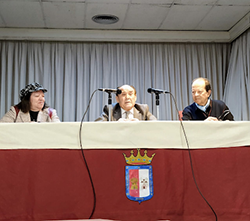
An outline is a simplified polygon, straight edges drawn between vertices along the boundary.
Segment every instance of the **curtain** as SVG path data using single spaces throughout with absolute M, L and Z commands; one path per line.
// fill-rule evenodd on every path
M 250 84 L 250 28 L 236 40 L 232 44 L 232 51 L 230 59 L 230 63 L 228 72 L 228 76 L 225 88 L 225 92 L 224 99 L 230 108 L 236 120 L 250 120 L 250 88 L 249 90 Z
M 115 88 L 124 84 L 133 85 L 137 91 L 137 102 L 148 104 L 152 113 L 157 116 L 157 109 L 159 114 L 158 120 L 178 120 L 176 108 L 181 111 L 186 106 L 192 103 L 191 85 L 194 78 L 199 77 L 207 77 L 212 81 L 212 99 L 223 99 L 231 49 L 231 44 L 209 43 L 205 44 L 199 43 L 179 43 L 112 43 L 48 42 L 1 41 L 0 46 L 0 118 L 9 110 L 10 106 L 19 103 L 19 92 L 27 83 L 38 82 L 49 90 L 45 95 L 46 103 L 57 110 L 58 115 L 62 121 L 80 121 L 88 105 L 91 95 L 95 92 L 84 121 L 93 121 L 100 116 L 104 105 L 108 103 L 108 93 L 95 90 L 99 88 Z M 160 94 L 158 108 L 157 108 L 155 95 L 146 91 L 151 87 L 171 92 L 177 103 L 177 108 L 172 97 L 168 94 Z M 115 102 L 115 95 L 112 93 L 112 102 Z

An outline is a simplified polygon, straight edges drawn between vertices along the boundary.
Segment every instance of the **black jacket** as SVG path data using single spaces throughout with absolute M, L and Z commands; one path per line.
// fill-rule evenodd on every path
M 204 120 L 209 117 L 209 116 L 218 118 L 220 120 L 228 120 L 233 121 L 234 119 L 233 115 L 232 114 L 229 110 L 229 109 L 223 101 L 219 100 L 212 100 L 211 98 L 209 107 L 206 110 L 206 112 L 203 111 L 198 108 L 195 103 L 192 104 L 188 106 L 183 110 L 182 115 L 183 115 L 182 119 L 185 120 Z
M 136 118 L 139 120 L 157 120 L 156 117 L 149 112 L 149 108 L 147 104 L 140 104 L 136 103 L 134 106 L 134 118 Z M 121 114 L 121 108 L 119 104 L 120 103 L 116 103 L 112 104 L 112 112 L 111 121 L 117 121 L 122 117 Z M 109 117 L 109 109 L 107 105 L 105 105 L 103 109 L 103 112 L 101 116 L 97 119 L 94 121 L 108 121 Z

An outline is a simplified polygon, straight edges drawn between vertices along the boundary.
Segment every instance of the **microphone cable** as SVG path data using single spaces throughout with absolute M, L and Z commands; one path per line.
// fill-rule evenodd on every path
M 88 219 L 91 219 L 94 213 L 96 206 L 96 195 L 94 186 L 90 171 L 86 160 L 82 145 L 82 135 L 81 137 L 82 127 L 83 121 L 87 112 L 89 109 L 91 101 L 93 97 L 93 96 L 98 89 L 94 91 L 91 96 L 87 107 L 85 112 L 84 113 L 80 123 L 79 136 L 80 145 L 81 149 L 82 156 L 88 173 L 92 188 L 94 201 L 93 204 L 93 206 L 91 214 Z
M 201 190 L 200 190 L 196 180 L 193 167 L 193 163 L 191 153 L 189 144 L 186 133 L 182 120 L 180 119 L 180 115 L 178 110 L 176 101 L 174 97 L 171 92 L 168 92 L 171 96 L 174 101 L 175 107 L 178 114 L 179 121 L 181 125 L 182 130 L 185 138 L 185 140 L 188 150 L 189 155 L 190 163 L 192 174 L 193 179 L 195 183 L 195 185 L 199 193 L 210 208 L 213 213 L 215 217 L 215 220 L 217 221 L 217 215 L 213 208 L 209 203 L 205 197 L 202 193 Z

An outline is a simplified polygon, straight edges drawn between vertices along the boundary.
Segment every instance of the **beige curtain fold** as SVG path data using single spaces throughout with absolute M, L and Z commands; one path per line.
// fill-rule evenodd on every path
M 235 117 L 236 120 L 250 120 L 250 29 L 243 34 L 239 38 L 233 42 L 232 47 L 232 51 L 230 59 L 230 63 L 228 73 L 227 82 L 225 88 L 225 92 L 224 99 L 230 108 Z
M 217 99 L 223 99 L 231 50 L 231 44 L 200 44 L 148 43 L 87 43 L 53 42 L 34 42 L 0 41 L 0 118 L 13 105 L 19 102 L 19 92 L 26 84 L 37 81 L 49 90 L 45 96 L 47 102 L 51 107 L 56 109 L 61 121 L 80 121 L 87 107 L 91 95 L 97 88 L 113 88 L 125 84 L 133 84 L 137 90 L 139 103 L 148 103 L 151 112 L 156 115 L 155 95 L 147 92 L 149 87 L 170 91 L 177 101 L 177 109 L 181 110 L 192 102 L 191 85 L 193 79 L 200 76 L 207 77 L 211 80 L 213 89 L 212 98 Z M 177 120 L 177 114 L 172 97 L 168 94 L 160 94 L 159 120 Z M 98 91 L 93 97 L 88 114 L 86 116 L 85 121 L 93 121 L 101 114 L 103 106 L 108 103 L 108 94 Z M 112 95 L 113 103 L 116 95 Z

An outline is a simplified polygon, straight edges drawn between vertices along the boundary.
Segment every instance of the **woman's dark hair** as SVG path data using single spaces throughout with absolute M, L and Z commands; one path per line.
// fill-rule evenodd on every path
M 30 111 L 30 99 L 31 93 L 29 93 L 24 97 L 22 98 L 21 103 L 20 101 L 17 105 L 17 108 L 21 110 L 22 112 L 26 113 Z M 44 109 L 49 107 L 46 103 L 45 101 L 43 108 L 41 109 L 44 110 Z

